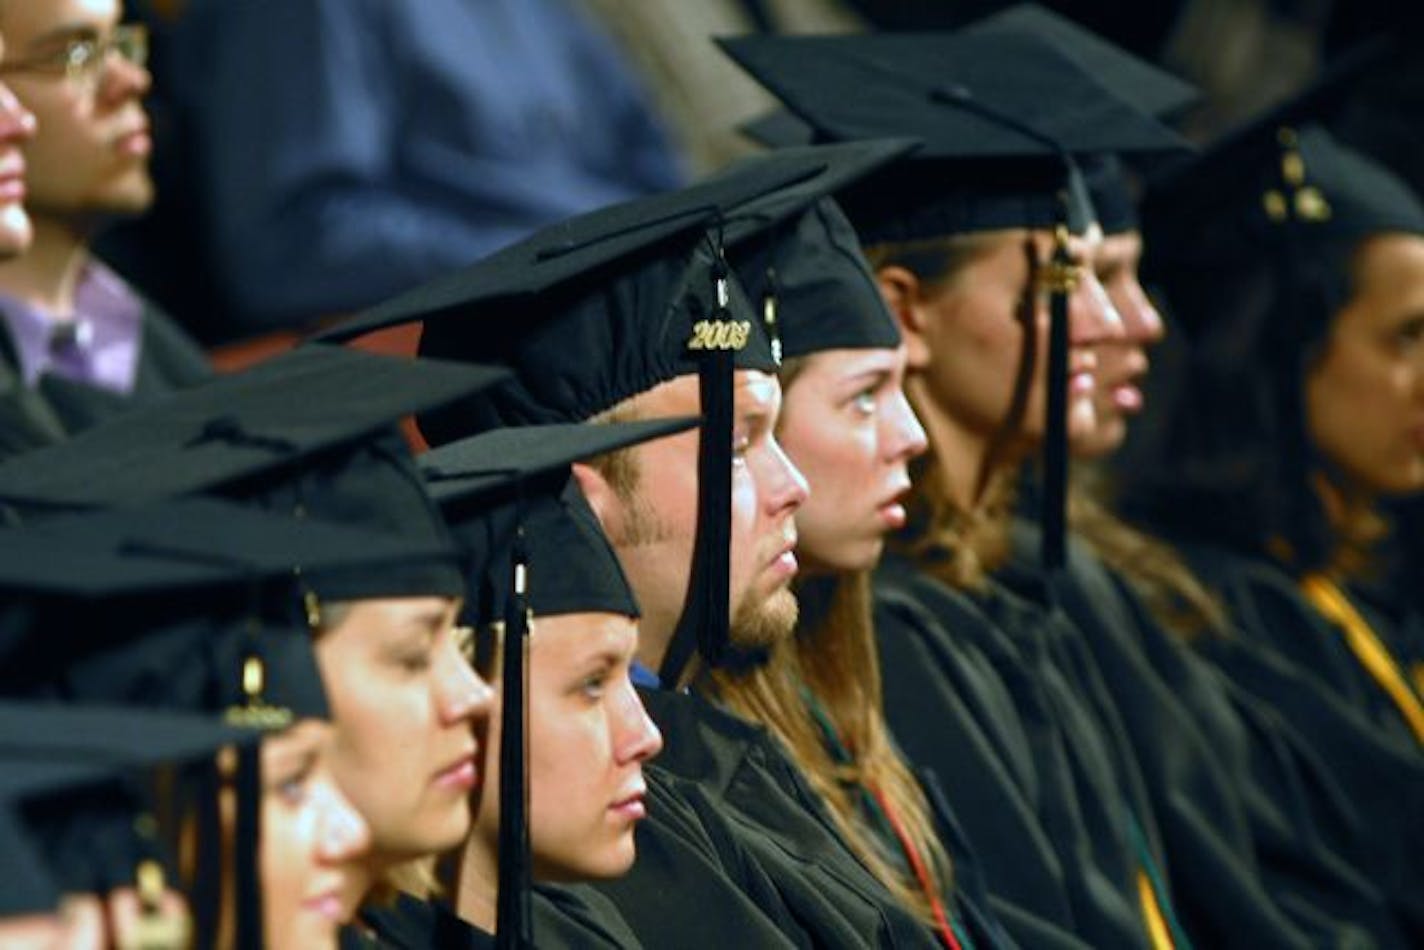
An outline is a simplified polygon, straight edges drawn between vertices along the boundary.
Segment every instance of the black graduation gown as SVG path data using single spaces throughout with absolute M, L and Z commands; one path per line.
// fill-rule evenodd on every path
M 435 948 L 455 950 L 494 947 L 494 936 L 456 917 L 446 904 L 401 895 L 393 905 L 363 911 L 362 926 L 343 928 L 342 943 L 344 947 L 378 947 L 396 950 L 429 950 Z M 538 885 L 531 895 L 532 924 L 535 946 L 542 948 L 590 948 L 621 948 L 637 950 L 643 946 L 606 900 L 583 887 L 575 888 Z
M 611 901 L 646 947 L 720 948 L 740 945 L 762 947 L 810 947 L 813 942 L 783 902 L 772 879 L 740 842 L 738 833 L 723 816 L 711 810 L 698 811 L 687 798 L 681 781 L 651 765 L 644 767 L 648 816 L 636 828 L 637 861 L 625 877 L 590 885 Z
M 1221 596 L 1240 634 L 1236 639 L 1202 643 L 1201 652 L 1245 692 L 1273 708 L 1305 745 L 1304 753 L 1319 763 L 1326 781 L 1303 788 L 1306 804 L 1331 847 L 1367 876 L 1370 884 L 1384 893 L 1396 921 L 1412 943 L 1424 943 L 1424 754 L 1393 704 L 1349 650 L 1340 632 L 1305 600 L 1291 578 L 1273 564 L 1217 548 L 1194 545 L 1180 548 L 1200 577 Z
M 1076 696 L 1074 681 L 1057 667 L 1066 622 L 992 582 L 974 599 L 929 577 L 904 557 L 887 555 L 876 575 L 876 626 L 885 681 L 886 711 L 893 733 L 912 762 L 934 771 L 982 859 L 985 878 L 1001 922 L 1025 946 L 1043 946 L 1066 932 L 1093 946 L 1147 946 L 1146 932 L 1136 901 L 1136 832 L 1155 850 L 1155 828 L 1136 795 L 1125 797 L 1124 788 L 1140 787 L 1140 778 L 1129 773 L 1115 741 L 1106 740 L 1095 710 Z
M 926 799 L 935 834 L 952 862 L 952 885 L 940 898 L 951 928 L 962 945 L 980 950 L 1014 948 L 1017 944 L 995 916 L 977 857 L 932 771 L 924 770 L 914 775 Z M 864 786 L 847 785 L 846 790 L 856 803 L 861 822 L 876 838 L 882 854 L 897 867 L 898 872 L 908 878 L 912 872 L 908 857 L 888 815 Z M 833 761 L 845 765 L 853 765 L 853 759 L 838 738 L 823 731 L 827 751 Z
M 1156 623 L 1133 592 L 1080 544 L 1070 544 L 1068 568 L 1058 588 L 1062 606 L 1084 635 L 1125 728 L 1171 860 L 1174 902 L 1186 930 L 1204 947 L 1251 947 L 1370 946 L 1371 936 L 1383 946 L 1397 945 L 1401 938 L 1386 914 L 1379 894 L 1317 841 L 1312 828 L 1302 828 L 1277 802 L 1282 782 L 1300 781 L 1300 774 L 1271 778 L 1265 787 L 1253 772 L 1253 758 L 1263 758 L 1262 776 L 1271 775 L 1286 755 L 1274 745 L 1282 741 L 1274 717 L 1245 708 L 1218 672 L 1191 654 Z M 1038 561 L 1040 534 L 1036 523 L 1020 520 L 1014 526 L 1014 557 L 1019 569 L 1032 572 Z M 1258 837 L 1271 859 L 1266 868 L 1258 856 Z M 1252 747 L 1255 742 L 1271 744 L 1271 749 Z
M 731 715 L 697 697 L 666 690 L 643 691 L 644 703 L 666 739 L 663 753 L 647 773 L 664 776 L 665 789 L 682 800 L 702 826 L 729 837 L 738 857 L 719 866 L 758 907 L 767 909 L 786 939 L 795 945 L 823 947 L 938 947 L 933 932 L 899 904 L 843 843 L 818 799 L 775 741 L 765 730 Z M 639 858 L 629 876 L 595 886 L 610 897 L 643 940 L 654 946 L 653 932 L 673 934 L 676 945 L 703 944 L 702 922 L 705 913 L 695 882 L 677 865 L 643 864 L 643 832 L 659 833 L 650 801 L 650 820 L 640 827 Z
M 148 402 L 176 389 L 196 385 L 211 377 L 212 371 L 204 354 L 177 324 L 151 304 L 145 303 L 142 317 L 140 355 L 132 392 L 123 394 L 44 374 L 33 388 L 25 387 L 20 379 L 8 335 L 0 330 L 0 421 L 0 458 L 56 441 L 97 424 L 137 402 Z

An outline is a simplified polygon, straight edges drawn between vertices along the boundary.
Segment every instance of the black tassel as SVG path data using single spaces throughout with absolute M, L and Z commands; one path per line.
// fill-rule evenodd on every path
M 1047 576 L 1054 577 L 1066 564 L 1066 507 L 1068 460 L 1067 412 L 1068 406 L 1069 301 L 1073 290 L 1075 267 L 1068 249 L 1066 216 L 1056 227 L 1052 262 L 1050 266 L 1050 321 L 1046 373 L 1046 424 L 1043 460 L 1041 565 Z
M 518 519 L 512 553 L 512 596 L 506 618 L 502 671 L 500 769 L 499 882 L 495 946 L 504 950 L 520 950 L 533 946 L 530 892 L 532 875 L 528 826 L 528 796 L 526 734 L 527 655 L 529 610 L 527 593 L 528 559 L 523 532 L 523 498 L 518 504 Z
M 234 829 L 234 850 L 236 913 L 235 946 L 240 950 L 259 950 L 264 946 L 263 919 L 259 858 L 261 834 L 260 821 L 262 792 L 261 781 L 261 743 L 250 743 L 239 748 L 236 781 L 236 819 Z

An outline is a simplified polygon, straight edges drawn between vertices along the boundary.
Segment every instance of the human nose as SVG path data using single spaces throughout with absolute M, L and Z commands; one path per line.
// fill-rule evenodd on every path
M 769 458 L 765 496 L 769 514 L 773 516 L 790 515 L 804 504 L 809 494 L 809 486 L 804 476 L 782 449 L 775 437 L 768 438 Z
M 636 691 L 629 682 L 626 686 L 625 695 L 618 717 L 617 733 L 614 748 L 618 764 L 623 765 L 650 760 L 662 750 L 663 742 L 661 732 L 648 714 Z
M 0 142 L 16 144 L 33 138 L 37 130 L 37 122 L 33 113 L 23 106 L 6 84 L 0 82 Z
M 330 778 L 323 778 L 318 784 L 319 801 L 317 806 L 321 809 L 318 839 L 319 857 L 325 863 L 336 864 L 355 859 L 367 851 L 371 841 L 370 829 L 365 820 Z
M 927 436 L 911 405 L 902 390 L 896 389 L 891 398 L 882 417 L 887 430 L 883 442 L 888 460 L 892 462 L 904 461 L 922 455 L 927 450 Z
M 474 670 L 459 649 L 452 630 L 442 633 L 443 643 L 437 659 L 436 674 L 436 700 L 442 724 L 453 725 L 463 721 L 475 721 L 488 717 L 493 704 L 494 690 Z
M 1165 337 L 1165 323 L 1152 301 L 1135 277 L 1127 281 L 1119 293 L 1112 295 L 1112 301 L 1122 319 L 1126 338 L 1131 341 L 1145 345 L 1157 344 Z
M 1070 342 L 1076 346 L 1086 346 L 1109 340 L 1122 339 L 1125 335 L 1123 320 L 1097 276 L 1089 269 L 1084 268 L 1080 285 L 1070 299 L 1069 318 L 1069 328 Z
M 132 59 L 117 48 L 111 48 L 106 51 L 102 62 L 98 65 L 100 87 L 105 100 L 113 101 L 146 96 L 152 88 L 152 75 L 146 64 Z

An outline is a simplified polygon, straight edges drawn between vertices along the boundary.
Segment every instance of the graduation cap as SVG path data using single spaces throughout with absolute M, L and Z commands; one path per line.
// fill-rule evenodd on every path
M 1097 221 L 1105 235 L 1116 235 L 1138 230 L 1139 224 L 1135 198 L 1123 163 L 1115 154 L 1102 154 L 1084 157 L 1080 162 L 1085 186 L 1097 215 Z
M 816 132 L 812 126 L 784 107 L 775 107 L 737 126 L 738 131 L 753 142 L 768 148 L 783 148 L 815 144 Z
M 1129 183 L 1127 169 L 1114 153 L 1084 155 L 1077 159 L 1090 204 L 1096 214 L 1096 219 L 1104 234 L 1115 235 L 1138 229 L 1136 198 Z M 787 110 L 778 108 L 740 126 L 740 131 L 755 142 L 770 148 L 785 148 L 807 145 L 814 139 L 815 133 L 812 127 Z
M 167 946 L 182 942 L 173 923 L 158 912 L 167 881 L 161 847 L 154 837 L 145 797 L 127 782 L 135 773 L 161 765 L 203 764 L 211 772 L 216 751 L 224 747 L 252 750 L 261 733 L 228 725 L 217 718 L 115 707 L 84 707 L 0 701 L 0 845 L 0 877 L 7 883 L 0 891 L 0 915 L 54 912 L 62 893 L 103 893 L 120 886 L 136 887 L 140 903 L 139 940 Z M 236 856 L 237 880 L 251 888 L 257 887 L 256 833 L 252 833 Z M 239 923 L 239 945 L 250 946 L 260 941 L 260 910 L 253 904 L 244 910 L 257 915 Z M 209 908 L 196 906 L 200 916 Z
M 784 161 L 804 156 L 825 162 L 825 172 L 749 202 L 729 213 L 726 228 L 729 258 L 749 298 L 760 304 L 763 322 L 771 331 L 778 360 L 833 348 L 896 347 L 900 340 L 898 328 L 886 307 L 852 226 L 830 195 L 870 179 L 917 148 L 918 140 L 903 138 L 788 148 L 777 154 Z
M 1322 320 L 1344 303 L 1349 288 L 1343 283 L 1350 254 L 1363 238 L 1385 232 L 1420 233 L 1424 218 L 1419 199 L 1404 182 L 1381 165 L 1334 139 L 1320 124 L 1340 109 L 1355 86 L 1392 48 L 1386 41 L 1374 41 L 1358 46 L 1330 64 L 1307 89 L 1223 135 L 1195 157 L 1149 177 L 1142 205 L 1145 229 L 1150 232 L 1151 250 L 1148 262 L 1156 279 L 1171 284 L 1173 276 L 1197 269 L 1191 280 L 1204 292 L 1214 288 L 1207 275 L 1218 276 L 1217 286 L 1229 283 L 1233 274 L 1267 265 L 1291 271 L 1286 283 L 1327 281 L 1315 290 L 1321 305 L 1294 317 L 1309 316 L 1302 324 L 1306 336 L 1323 330 Z M 1190 332 L 1200 330 L 1204 321 L 1222 316 L 1221 308 L 1192 306 L 1174 314 Z
M 1199 91 L 1186 81 L 1130 53 L 1062 15 L 1034 3 L 1016 5 L 962 27 L 961 34 L 978 35 L 994 31 L 1029 32 L 1048 40 L 1125 100 L 1143 112 L 1159 119 L 1178 115 L 1201 99 Z M 1137 230 L 1135 200 L 1123 162 L 1115 153 L 1079 156 L 1078 160 L 1098 223 L 1107 236 Z
M 306 346 L 255 367 L 122 414 L 67 441 L 0 465 L 0 497 L 30 514 L 62 508 L 120 506 L 194 493 L 221 494 L 289 514 L 351 524 L 427 541 L 443 537 L 444 529 L 394 424 L 403 416 L 478 392 L 507 378 L 507 371 L 474 365 L 389 358 L 335 346 Z M 335 566 L 322 578 L 306 576 L 329 599 L 459 593 L 459 573 L 449 561 L 423 559 L 390 566 L 382 572 L 342 572 Z
M 76 513 L 0 532 L 0 586 L 7 604 L 0 623 L 0 694 L 53 695 L 76 699 L 229 712 L 234 718 L 283 725 L 299 717 L 327 715 L 308 624 L 314 582 L 333 573 L 378 573 L 404 564 L 436 559 L 454 566 L 457 557 L 447 538 L 422 540 L 280 515 L 217 499 L 186 498 L 129 508 Z
M 527 617 L 602 611 L 637 617 L 638 605 L 605 534 L 570 475 L 570 464 L 694 428 L 699 420 L 685 417 L 624 423 L 543 425 L 497 429 L 439 447 L 421 458 L 421 468 L 466 553 L 471 574 L 466 614 L 476 628 L 502 621 L 504 628 L 500 768 L 499 890 L 496 939 L 504 946 L 533 946 L 529 898 L 531 860 L 528 840 L 525 723 Z
M 975 36 L 998 32 L 1025 33 L 1037 36 L 1050 43 L 1127 102 L 1148 115 L 1165 118 L 1178 114 L 1201 99 L 1199 91 L 1191 84 L 1094 33 L 1074 21 L 1038 4 L 1024 2 L 971 22 L 956 32 L 961 35 Z
M 981 32 L 778 37 L 755 36 L 719 41 L 728 54 L 773 92 L 811 128 L 816 141 L 839 141 L 908 134 L 924 139 L 924 146 L 891 181 L 841 199 L 866 243 L 920 239 L 1001 228 L 1052 227 L 1062 215 L 1060 193 L 1067 178 L 1071 194 L 1069 219 L 1076 230 L 1092 216 L 1065 156 L 1104 152 L 1163 152 L 1182 148 L 1186 143 L 1147 114 L 1119 89 L 1103 85 L 1116 74 L 1096 75 L 1043 36 L 1023 30 L 986 29 Z
M 1025 29 L 994 28 L 958 34 L 881 34 L 861 36 L 781 37 L 757 36 L 718 41 L 730 55 L 812 127 L 818 140 L 841 141 L 896 134 L 918 136 L 925 144 L 889 184 L 848 193 L 842 199 L 864 242 L 913 241 L 1004 228 L 1051 228 L 1056 236 L 1053 258 L 1042 274 L 1050 291 L 1047 429 L 1044 452 L 1043 561 L 1049 572 L 1059 571 L 1065 560 L 1066 435 L 1068 300 L 1078 273 L 1068 252 L 1068 232 L 1085 230 L 1094 215 L 1074 157 L 1088 154 L 1166 152 L 1185 147 L 1185 142 L 1132 102 L 1131 94 L 1103 83 L 1123 80 L 1119 70 L 1097 76 L 1063 50 L 1068 41 Z

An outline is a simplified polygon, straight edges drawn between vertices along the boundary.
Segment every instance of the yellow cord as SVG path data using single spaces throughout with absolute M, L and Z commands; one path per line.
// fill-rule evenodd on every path
M 1174 950 L 1175 946 L 1152 884 L 1150 876 L 1143 869 L 1137 872 L 1137 887 L 1140 904 L 1154 950 Z
M 1418 741 L 1424 745 L 1424 704 L 1412 689 L 1388 649 L 1359 612 L 1335 583 L 1322 575 L 1314 574 L 1301 579 L 1301 587 L 1308 600 L 1327 618 L 1339 625 L 1351 650 L 1364 668 L 1393 701 Z

